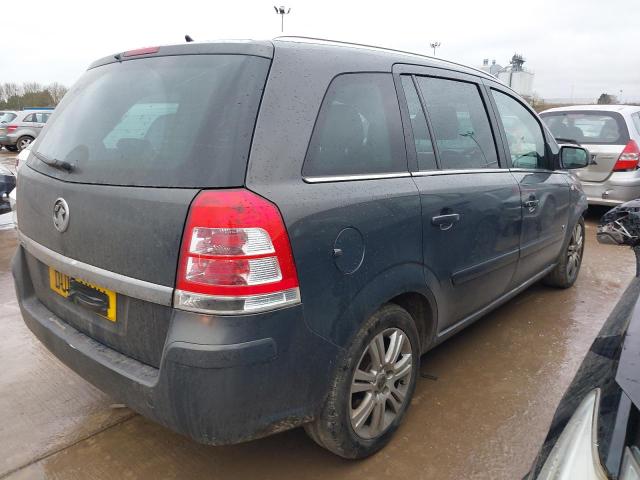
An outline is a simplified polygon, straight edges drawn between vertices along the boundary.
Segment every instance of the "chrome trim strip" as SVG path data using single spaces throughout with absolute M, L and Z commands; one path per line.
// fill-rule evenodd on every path
M 543 169 L 533 168 L 529 169 L 525 168 L 510 168 L 512 169 L 508 169 L 512 172 L 533 173 L 566 173 L 565 171 L 559 170 Z
M 380 179 L 399 178 L 412 176 L 409 172 L 401 172 L 397 173 L 371 174 L 356 175 L 332 176 L 308 177 L 303 177 L 303 180 L 308 183 L 315 183 L 338 182 L 347 181 L 370 180 Z
M 459 169 L 439 170 L 421 171 L 417 171 L 410 173 L 414 176 L 433 176 L 442 175 L 465 174 L 492 173 L 502 173 L 509 172 L 509 170 L 505 168 L 479 168 L 477 169 Z
M 18 238 L 23 247 L 32 255 L 45 264 L 65 274 L 82 279 L 127 296 L 162 305 L 171 306 L 172 300 L 173 288 L 148 282 L 123 275 L 66 257 L 36 242 L 18 230 Z
M 219 315 L 246 315 L 275 310 L 286 307 L 296 305 L 301 303 L 300 289 L 297 287 L 277 292 L 244 296 L 227 296 L 200 294 L 176 289 L 174 295 L 174 309 L 199 313 Z M 248 309 L 245 309 L 243 303 L 246 300 L 258 300 L 278 294 L 283 294 L 285 299 L 282 301 Z M 234 308 L 242 305 L 242 308 Z M 291 298 L 287 299 L 288 294 Z

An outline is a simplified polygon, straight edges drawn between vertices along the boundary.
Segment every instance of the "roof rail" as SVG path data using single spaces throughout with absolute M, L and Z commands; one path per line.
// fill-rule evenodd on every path
M 305 40 L 310 42 L 308 43 L 317 42 L 325 42 L 331 44 L 360 47 L 389 52 L 398 53 L 426 58 L 470 69 L 481 73 L 486 77 L 495 77 L 480 69 L 452 61 L 413 52 L 371 45 L 335 40 L 314 37 L 300 36 L 279 36 L 274 38 L 274 40 Z

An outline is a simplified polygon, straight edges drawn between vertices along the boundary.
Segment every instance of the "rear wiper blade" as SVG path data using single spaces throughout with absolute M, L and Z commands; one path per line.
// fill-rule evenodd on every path
M 70 172 L 74 169 L 73 165 L 68 162 L 61 160 L 55 159 L 51 159 L 37 152 L 32 152 L 39 160 L 51 167 Z

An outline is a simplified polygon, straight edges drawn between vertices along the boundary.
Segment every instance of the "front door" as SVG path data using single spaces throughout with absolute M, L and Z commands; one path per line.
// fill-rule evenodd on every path
M 556 262 L 562 248 L 568 226 L 570 199 L 570 189 L 565 173 L 553 170 L 550 155 L 546 148 L 542 127 L 532 112 L 514 97 L 503 91 L 492 88 L 491 92 L 504 132 L 511 159 L 512 173 L 519 183 L 522 207 L 522 230 L 520 260 L 512 285 L 517 286 L 529 280 Z
M 423 256 L 428 284 L 438 299 L 439 334 L 446 333 L 504 294 L 511 282 L 517 263 L 520 238 L 520 195 L 516 181 L 507 168 L 500 168 L 493 130 L 486 109 L 486 98 L 471 76 L 450 77 L 400 75 L 405 96 L 416 156 L 416 171 L 413 176 L 419 190 L 422 210 Z

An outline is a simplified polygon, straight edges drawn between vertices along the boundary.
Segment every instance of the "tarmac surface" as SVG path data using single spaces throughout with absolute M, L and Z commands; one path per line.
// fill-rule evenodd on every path
M 587 218 L 587 243 L 582 269 L 576 285 L 568 290 L 556 290 L 537 284 L 422 357 L 422 370 L 437 379 L 420 378 L 408 416 L 387 449 L 364 461 L 345 461 L 319 448 L 298 429 L 237 446 L 211 447 L 197 444 L 138 415 L 104 395 L 59 362 L 35 338 L 21 320 L 10 272 L 10 260 L 18 242 L 14 229 L 0 230 L 0 324 L 3 328 L 0 345 L 0 479 L 158 479 L 163 478 L 210 479 L 381 479 L 385 478 L 438 479 L 521 479 L 529 468 L 543 440 L 556 406 L 592 341 L 634 273 L 633 253 L 625 248 L 600 245 L 595 241 L 595 223 L 605 210 L 591 210 Z M 0 163 L 12 165 L 11 155 L 0 153 Z

